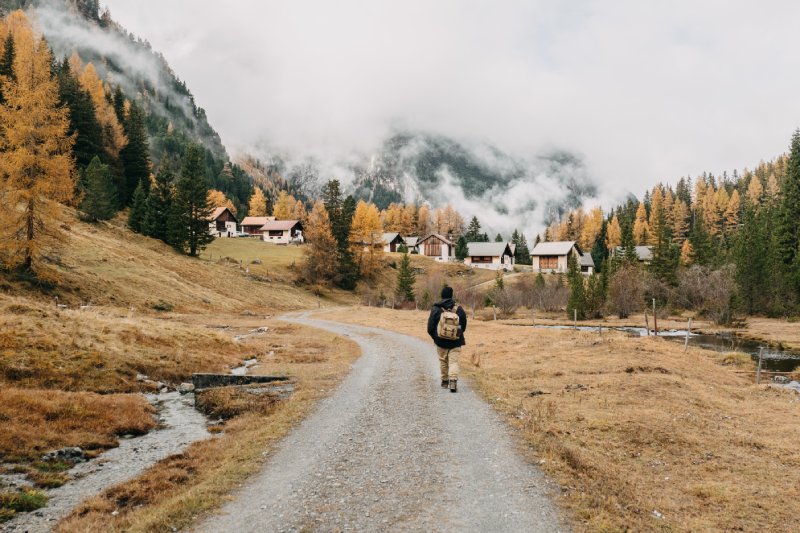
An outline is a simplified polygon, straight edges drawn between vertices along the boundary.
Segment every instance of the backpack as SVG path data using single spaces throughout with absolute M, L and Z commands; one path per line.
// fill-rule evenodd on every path
M 459 316 L 452 310 L 443 309 L 438 322 L 437 335 L 440 339 L 447 340 L 458 340 L 461 334 L 460 329 L 461 329 Z

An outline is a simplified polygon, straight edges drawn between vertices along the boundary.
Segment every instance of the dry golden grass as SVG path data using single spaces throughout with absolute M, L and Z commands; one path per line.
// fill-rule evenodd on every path
M 25 462 L 38 461 L 45 452 L 68 446 L 78 446 L 90 452 L 99 452 L 117 445 L 117 436 L 124 434 L 144 434 L 155 426 L 154 409 L 142 396 L 125 394 L 103 395 L 92 393 L 74 393 L 48 390 L 1 387 L 0 392 L 0 462 Z
M 563 487 L 558 500 L 574 519 L 580 531 L 641 531 L 664 530 L 695 531 L 800 531 L 800 515 L 795 511 L 800 492 L 795 473 L 800 465 L 800 400 L 795 394 L 752 384 L 752 375 L 735 373 L 737 366 L 722 366 L 741 359 L 693 348 L 685 355 L 681 346 L 659 338 L 630 338 L 622 334 L 526 329 L 489 322 L 473 321 L 467 331 L 466 360 L 479 361 L 479 367 L 466 363 L 465 370 L 483 396 L 503 415 L 521 438 L 521 449 Z M 385 328 L 425 338 L 426 313 L 361 308 L 324 313 L 330 319 Z
M 183 453 L 166 459 L 137 478 L 107 491 L 103 494 L 86 502 L 59 525 L 59 532 L 116 531 L 170 531 L 188 526 L 192 521 L 222 504 L 230 491 L 259 469 L 279 441 L 301 420 L 306 417 L 320 399 L 328 395 L 346 374 L 359 353 L 358 347 L 352 342 L 325 332 L 279 322 L 268 322 L 270 334 L 254 338 L 246 343 L 259 360 L 259 366 L 251 373 L 291 376 L 295 383 L 295 393 L 287 400 L 278 402 L 270 410 L 249 412 L 225 422 L 223 434 L 217 438 L 195 443 Z M 236 323 L 243 329 L 264 325 L 263 321 L 251 319 Z M 113 510 L 120 511 L 117 516 L 110 515 Z
M 773 319 L 757 317 L 749 317 L 746 321 L 746 326 L 743 332 L 736 332 L 739 334 L 775 345 L 781 345 L 786 348 L 791 350 L 800 351 L 800 322 L 781 319 Z

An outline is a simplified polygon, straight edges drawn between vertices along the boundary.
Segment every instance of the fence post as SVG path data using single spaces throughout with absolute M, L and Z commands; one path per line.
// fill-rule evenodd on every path
M 757 371 L 756 376 L 756 384 L 760 383 L 762 367 L 764 346 L 762 346 L 759 351 L 759 355 Z
M 495 322 L 497 319 L 497 315 L 496 308 L 493 304 L 493 318 Z
M 654 336 L 658 336 L 657 318 L 656 305 L 656 300 L 657 299 L 653 298 L 653 309 L 654 329 Z
M 647 311 L 646 307 L 644 311 L 644 315 L 646 326 L 646 335 L 649 336 L 650 334 L 649 322 L 648 319 Z
M 574 329 L 577 330 L 577 309 L 574 309 Z
M 686 353 L 688 349 L 689 338 L 690 336 L 691 330 L 692 318 L 691 317 L 688 319 L 688 323 L 686 335 L 684 349 L 684 353 Z

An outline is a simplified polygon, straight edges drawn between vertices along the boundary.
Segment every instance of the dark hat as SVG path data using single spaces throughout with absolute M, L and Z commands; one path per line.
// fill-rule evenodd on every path
M 449 299 L 453 298 L 453 288 L 448 286 L 444 286 L 441 292 L 441 297 L 444 299 Z

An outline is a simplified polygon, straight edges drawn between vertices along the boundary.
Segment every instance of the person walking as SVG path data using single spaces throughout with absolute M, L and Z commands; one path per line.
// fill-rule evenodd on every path
M 441 296 L 442 300 L 433 305 L 428 321 L 427 330 L 436 347 L 440 362 L 441 382 L 441 388 L 448 388 L 453 393 L 457 392 L 457 384 L 459 369 L 459 357 L 461 353 L 461 349 L 465 344 L 464 333 L 467 327 L 467 316 L 462 307 L 458 306 L 453 297 L 453 288 L 446 286 L 442 289 Z

